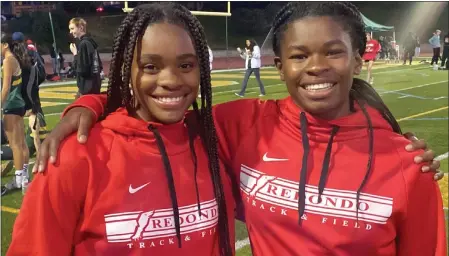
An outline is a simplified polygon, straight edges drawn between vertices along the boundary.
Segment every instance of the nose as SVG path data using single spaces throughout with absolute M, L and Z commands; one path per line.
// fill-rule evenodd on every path
M 167 90 L 174 91 L 179 90 L 182 86 L 182 80 L 178 71 L 173 69 L 174 68 L 166 68 L 162 70 L 161 70 L 158 77 L 158 81 L 157 82 L 158 86 L 162 87 Z
M 330 67 L 328 61 L 326 57 L 321 55 L 322 54 L 315 54 L 311 56 L 310 55 L 309 60 L 306 69 L 307 74 L 313 76 L 318 76 L 329 71 Z

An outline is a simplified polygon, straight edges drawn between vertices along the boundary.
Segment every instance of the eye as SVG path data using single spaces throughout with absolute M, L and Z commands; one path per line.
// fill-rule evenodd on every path
M 194 66 L 194 64 L 192 63 L 182 63 L 179 67 L 185 71 L 187 71 L 193 68 Z
M 344 53 L 344 51 L 340 49 L 332 49 L 334 50 L 330 50 L 327 52 L 327 56 L 331 56 L 338 55 Z
M 154 73 L 158 71 L 157 67 L 155 66 L 157 65 L 150 64 L 146 64 L 143 68 L 145 72 Z
M 291 59 L 303 60 L 307 59 L 308 56 L 305 54 L 296 54 L 292 55 L 288 58 Z

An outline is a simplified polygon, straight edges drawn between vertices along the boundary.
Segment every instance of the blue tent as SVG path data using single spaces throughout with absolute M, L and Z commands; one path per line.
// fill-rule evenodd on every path
M 375 32 L 390 31 L 394 31 L 394 26 L 386 26 L 378 24 L 369 19 L 365 16 L 362 14 L 361 14 L 366 28 L 367 32 Z

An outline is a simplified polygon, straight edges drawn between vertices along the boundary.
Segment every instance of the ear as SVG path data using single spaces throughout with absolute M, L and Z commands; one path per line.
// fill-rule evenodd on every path
M 279 57 L 275 57 L 274 59 L 274 63 L 276 68 L 278 71 L 280 76 L 280 80 L 283 81 L 285 81 L 284 76 L 283 66 L 281 60 L 281 58 Z
M 356 50 L 354 56 L 356 64 L 355 65 L 353 74 L 356 75 L 360 75 L 361 72 L 363 67 L 363 60 L 358 50 Z

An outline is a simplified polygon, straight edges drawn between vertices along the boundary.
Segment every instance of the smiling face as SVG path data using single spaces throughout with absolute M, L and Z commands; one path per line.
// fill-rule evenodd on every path
M 198 92 L 200 81 L 200 72 L 198 60 L 190 35 L 184 28 L 176 25 L 164 23 L 157 23 L 147 27 L 141 41 L 137 44 L 135 48 L 131 70 L 131 80 L 133 95 L 137 100 L 136 112 L 139 117 L 146 121 L 152 121 L 167 124 L 178 122 L 184 117 L 186 111 L 196 98 Z
M 280 73 L 281 80 L 285 81 L 289 93 L 296 104 L 303 110 L 318 117 L 329 120 L 348 115 L 350 111 L 349 92 L 351 88 L 354 74 L 359 74 L 362 67 L 362 60 L 357 50 L 352 47 L 350 36 L 332 17 L 310 17 L 294 21 L 288 25 L 282 36 L 280 44 L 280 56 L 275 58 L 276 66 Z
M 79 38 L 83 35 L 85 34 L 84 29 L 82 26 L 77 26 L 77 25 L 73 23 L 69 23 L 69 33 L 75 38 Z

